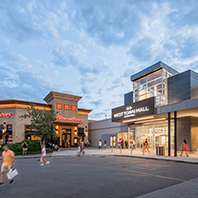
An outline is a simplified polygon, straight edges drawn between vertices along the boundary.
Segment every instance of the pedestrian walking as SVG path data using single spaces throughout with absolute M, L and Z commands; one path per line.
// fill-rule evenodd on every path
M 82 155 L 81 154 L 81 146 L 79 144 L 78 149 L 78 156 Z
M 4 184 L 4 177 L 5 173 L 10 171 L 12 169 L 14 162 L 14 156 L 15 156 L 14 152 L 10 150 L 8 146 L 4 146 L 4 150 L 2 154 L 3 160 L 3 162 L 1 168 L 1 177 L 0 186 L 3 186 Z M 13 184 L 15 182 L 14 179 L 11 179 L 9 183 L 9 184 Z
M 99 140 L 99 149 L 102 149 L 102 142 L 103 141 Z
M 186 139 L 184 139 L 182 145 L 182 150 L 180 156 L 182 156 L 184 150 L 186 152 L 186 156 L 189 157 L 188 152 L 189 150 L 187 146 L 187 142 Z
M 105 138 L 104 143 L 104 148 L 106 149 L 107 142 Z
M 80 153 L 85 154 L 84 147 L 84 143 L 85 142 L 81 141 L 81 146 L 80 144 L 81 149 Z
M 86 146 L 89 147 L 90 145 L 89 140 L 87 140 Z
M 145 153 L 146 151 L 150 152 L 148 148 L 148 140 L 146 138 L 144 146 Z
M 66 149 L 67 145 L 67 139 L 65 139 L 64 142 L 64 146 Z
M 23 151 L 23 155 L 26 155 L 27 154 L 28 146 L 27 142 L 24 142 L 22 145 Z
M 141 147 L 143 148 L 141 149 L 142 151 L 145 150 L 145 141 L 144 139 Z
M 136 149 L 136 143 L 134 138 L 132 144 L 133 142 L 133 149 Z
M 42 161 L 41 166 L 44 166 L 44 162 L 46 162 L 47 165 L 48 163 L 49 165 L 50 161 L 47 161 L 45 158 L 46 154 L 46 150 L 45 145 L 42 145 L 42 149 L 41 158 L 41 163 Z
M 129 141 L 125 140 L 125 148 L 128 148 L 128 142 Z

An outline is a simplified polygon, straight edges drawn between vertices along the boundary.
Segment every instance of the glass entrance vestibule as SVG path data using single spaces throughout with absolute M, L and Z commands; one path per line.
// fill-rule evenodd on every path
M 136 126 L 138 125 L 129 125 L 129 130 L 130 136 L 129 134 L 130 140 L 130 145 L 132 145 L 132 142 L 135 136 L 136 147 L 137 149 L 141 149 L 144 141 L 147 139 L 149 149 L 154 150 L 159 146 L 165 147 L 165 149 L 168 149 L 168 123 L 166 122 L 163 123 L 155 124 Z M 171 122 L 170 130 L 171 134 L 171 142 L 170 147 L 171 145 L 171 150 L 174 149 L 174 124 Z

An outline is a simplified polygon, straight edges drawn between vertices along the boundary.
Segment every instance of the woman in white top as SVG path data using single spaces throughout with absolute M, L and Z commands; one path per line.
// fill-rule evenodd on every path
M 47 164 L 51 163 L 50 162 L 46 160 L 45 159 L 46 154 L 46 150 L 44 145 L 42 145 L 42 149 L 41 158 L 42 163 L 41 166 L 44 166 L 44 160 L 46 163 Z
M 99 140 L 99 149 L 102 148 L 102 142 L 103 141 Z

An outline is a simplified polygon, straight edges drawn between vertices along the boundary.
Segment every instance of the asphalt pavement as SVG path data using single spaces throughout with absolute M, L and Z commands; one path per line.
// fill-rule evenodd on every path
M 114 197 L 112 198 L 121 197 L 188 197 L 197 197 L 198 191 L 198 170 L 197 172 L 198 165 L 194 164 L 182 163 L 170 161 L 165 161 L 136 158 L 108 156 L 90 156 L 85 154 L 84 156 L 78 157 L 76 155 L 57 157 L 59 156 L 47 157 L 47 158 L 51 163 L 45 166 L 40 166 L 39 158 L 16 159 L 14 164 L 20 174 L 16 177 L 16 183 L 10 186 L 7 179 L 5 179 L 5 185 L 0 188 L 0 197 L 5 198 L 16 197 L 14 198 L 49 197 L 68 197 L 81 198 Z

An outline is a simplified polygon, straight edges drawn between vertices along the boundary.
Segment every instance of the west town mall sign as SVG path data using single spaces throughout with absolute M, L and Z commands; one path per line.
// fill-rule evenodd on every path
M 112 109 L 112 122 L 119 122 L 124 120 L 128 120 L 128 119 L 140 117 L 154 114 L 154 97 L 151 98 L 137 102 L 126 105 Z

